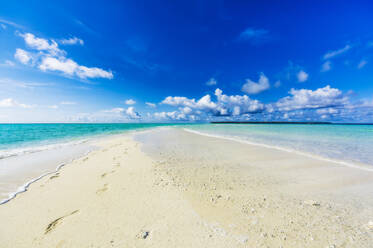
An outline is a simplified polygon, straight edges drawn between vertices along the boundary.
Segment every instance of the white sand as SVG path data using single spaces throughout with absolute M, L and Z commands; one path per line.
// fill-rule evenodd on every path
M 334 165 L 288 153 L 190 134 L 180 130 L 170 128 L 138 135 L 135 142 L 131 137 L 117 137 L 100 142 L 101 149 L 64 167 L 58 174 L 46 177 L 30 186 L 28 191 L 0 207 L 0 247 L 373 247 L 373 210 L 373 196 L 372 191 L 373 173 Z

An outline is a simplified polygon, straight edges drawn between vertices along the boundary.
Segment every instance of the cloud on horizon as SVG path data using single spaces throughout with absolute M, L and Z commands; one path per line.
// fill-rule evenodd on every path
M 291 89 L 288 96 L 283 97 L 274 102 L 265 104 L 255 99 L 252 99 L 246 95 L 226 95 L 219 89 L 215 89 L 215 96 L 216 100 L 212 100 L 210 95 L 206 95 L 197 100 L 179 96 L 171 97 L 173 96 L 166 97 L 161 103 L 177 108 L 177 110 L 166 112 L 157 112 L 153 114 L 154 118 L 159 120 L 180 121 L 191 121 L 226 120 L 266 120 L 270 121 L 277 120 L 312 120 L 317 121 L 338 119 L 350 112 L 350 115 L 357 114 L 363 106 L 366 111 L 373 111 L 373 104 L 366 104 L 371 102 L 366 100 L 364 103 L 352 103 L 348 93 L 344 93 L 340 90 L 327 85 L 327 86 L 315 90 L 305 89 Z

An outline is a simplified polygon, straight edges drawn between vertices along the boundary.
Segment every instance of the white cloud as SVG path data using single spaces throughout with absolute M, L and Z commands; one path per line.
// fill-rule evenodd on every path
M 31 53 L 21 49 L 16 50 L 15 58 L 24 64 L 28 64 L 28 62 L 32 59 L 35 59 L 37 65 L 40 70 L 45 71 L 54 71 L 61 72 L 66 75 L 71 76 L 76 76 L 82 79 L 91 78 L 103 78 L 112 79 L 113 75 L 111 71 L 107 71 L 100 68 L 94 67 L 89 67 L 82 65 L 80 65 L 73 60 L 65 57 L 66 53 L 65 51 L 58 48 L 58 44 L 53 40 L 49 40 L 41 38 L 36 37 L 30 33 L 20 34 L 21 37 L 23 37 L 27 46 L 40 52 L 38 54 L 34 54 L 35 58 L 33 58 Z
M 38 68 L 43 71 L 58 71 L 71 76 L 75 75 L 82 79 L 89 78 L 103 78 L 112 79 L 113 77 L 112 72 L 103 70 L 99 68 L 94 67 L 90 68 L 85 66 L 80 66 L 74 60 L 63 58 L 65 57 L 59 58 L 47 56 L 42 59 L 42 60 Z
M 63 101 L 59 103 L 62 105 L 75 105 L 76 103 L 77 102 L 67 101 Z
M 129 105 L 133 105 L 136 104 L 136 100 L 135 102 L 133 99 L 129 99 L 125 101 L 125 104 Z
M 15 63 L 13 61 L 9 60 L 5 60 L 4 63 L 0 63 L 0 66 L 11 67 L 15 66 Z
M 363 68 L 368 62 L 367 60 L 361 60 L 357 67 L 359 69 Z
M 270 86 L 268 78 L 262 73 L 261 72 L 260 77 L 258 82 L 255 82 L 249 79 L 247 79 L 245 84 L 242 87 L 242 91 L 247 93 L 250 94 L 257 94 L 270 88 Z
M 41 87 L 52 86 L 53 84 L 53 83 L 35 82 L 20 81 L 7 78 L 0 78 L 0 85 L 4 85 L 7 87 L 13 87 L 11 86 L 22 88 L 33 89 L 36 87 Z
M 299 82 L 303 82 L 307 81 L 307 80 L 309 76 L 305 71 L 302 70 L 297 73 L 297 78 Z
M 328 52 L 323 56 L 324 60 L 330 59 L 334 57 L 342 54 L 346 52 L 352 48 L 350 45 L 346 45 L 346 46 L 338 50 L 330 51 Z
M 279 80 L 275 82 L 274 86 L 275 88 L 279 88 L 281 85 L 281 81 Z
M 53 109 L 58 109 L 58 106 L 56 105 L 51 105 L 49 106 L 48 107 L 48 108 Z
M 156 104 L 150 102 L 146 102 L 146 105 L 152 108 L 155 108 L 156 106 Z
M 13 67 L 14 65 L 15 67 L 15 63 L 14 62 L 9 60 L 5 60 L 5 65 Z
M 332 70 L 331 69 L 331 61 L 325 61 L 322 65 L 321 72 L 324 72 Z
M 11 98 L 5 98 L 7 99 L 0 100 L 0 107 L 17 107 L 26 108 L 30 108 L 34 107 L 32 105 L 28 105 L 26 104 L 20 103 Z
M 137 112 L 135 110 L 133 106 L 129 107 L 125 112 L 131 119 L 137 119 L 141 118 L 141 115 Z
M 215 93 L 218 101 L 217 102 L 218 108 L 222 110 L 224 112 L 231 113 L 233 109 L 237 106 L 240 107 L 241 113 L 253 113 L 262 111 L 264 109 L 264 105 L 257 100 L 251 99 L 246 95 L 233 95 L 229 96 L 222 93 L 222 90 L 216 88 Z
M 20 36 L 24 38 L 26 44 L 31 48 L 41 51 L 47 51 L 52 55 L 61 55 L 65 54 L 65 51 L 61 50 L 58 48 L 58 44 L 53 40 L 52 39 L 50 43 L 48 40 L 41 38 L 36 37 L 32 34 L 30 33 L 26 33 L 24 34 L 20 34 Z
M 115 113 L 120 114 L 124 112 L 126 110 L 123 108 L 114 108 L 109 110 L 105 110 L 102 112 L 109 113 Z
M 186 120 L 192 118 L 193 120 L 206 118 L 208 115 L 217 116 L 237 116 L 243 114 L 260 112 L 264 110 L 264 105 L 257 100 L 252 100 L 246 95 L 224 95 L 220 89 L 215 89 L 215 96 L 218 101 L 212 101 L 210 95 L 206 95 L 202 97 L 197 101 L 195 99 L 191 99 L 184 97 L 166 97 L 162 102 L 162 104 L 170 105 L 175 107 L 179 107 L 179 111 L 171 112 L 161 112 L 158 117 L 164 116 L 163 117 L 171 118 L 179 120 L 183 119 Z
M 206 83 L 207 86 L 212 86 L 217 84 L 217 80 L 214 78 L 210 78 Z
M 64 39 L 59 40 L 59 43 L 65 45 L 76 45 L 74 44 L 84 45 L 84 41 L 83 40 L 76 37 L 70 37 L 72 38 Z
M 210 95 L 206 95 L 196 102 L 195 99 L 189 99 L 185 97 L 181 97 L 175 96 L 177 97 L 172 97 L 170 96 L 165 98 L 161 103 L 173 106 L 177 106 L 188 107 L 196 109 L 214 109 L 217 105 L 211 101 L 211 99 Z
M 22 63 L 24 64 L 28 64 L 28 63 L 32 58 L 31 54 L 28 52 L 22 49 L 18 49 L 20 48 L 16 49 L 16 53 L 14 55 L 15 59 L 16 59 Z
M 4 24 L 3 25 L 5 24 L 16 28 L 23 29 L 25 28 L 23 26 L 11 21 L 3 19 L 0 18 L 0 23 Z
M 100 68 L 94 67 L 78 66 L 76 73 L 77 76 L 84 79 L 85 78 L 103 78 L 112 79 L 113 77 L 113 75 L 111 71 L 107 71 Z
M 157 119 L 163 120 L 182 121 L 194 121 L 198 119 L 195 115 L 188 115 L 184 113 L 182 113 L 175 111 L 171 111 L 173 112 L 156 112 L 152 115 Z
M 0 107 L 13 107 L 15 105 L 15 101 L 13 99 L 9 98 L 5 99 L 4 99 L 0 101 Z
M 333 108 L 324 108 L 322 109 L 318 109 L 316 112 L 321 115 L 330 114 L 337 114 L 339 111 L 337 109 Z
M 43 71 L 51 70 L 52 71 L 59 71 L 69 75 L 73 75 L 77 69 L 78 68 L 78 64 L 72 60 L 71 59 L 67 59 L 61 60 L 57 58 L 53 57 L 44 57 L 42 60 L 41 65 L 40 63 L 39 68 Z
M 314 109 L 330 107 L 341 106 L 348 104 L 348 97 L 342 94 L 340 90 L 335 88 L 331 88 L 328 84 L 328 86 L 313 91 L 306 89 L 298 89 L 300 90 L 292 89 L 290 91 L 290 96 L 285 97 L 279 100 L 275 105 L 280 111 L 289 111 L 299 109 Z

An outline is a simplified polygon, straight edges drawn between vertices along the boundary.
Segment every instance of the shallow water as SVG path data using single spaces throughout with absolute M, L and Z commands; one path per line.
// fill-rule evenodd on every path
M 344 161 L 353 164 L 365 164 L 373 167 L 373 125 L 329 125 L 275 124 L 211 124 L 207 125 L 194 125 L 186 126 L 187 129 L 197 131 L 206 134 L 218 136 L 265 145 L 290 151 L 296 151 L 340 161 Z

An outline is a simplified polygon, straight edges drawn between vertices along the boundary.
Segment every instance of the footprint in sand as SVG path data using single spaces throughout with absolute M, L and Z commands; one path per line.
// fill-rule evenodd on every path
M 59 173 L 56 173 L 56 174 L 50 177 L 49 179 L 53 179 L 59 177 Z
M 104 184 L 103 188 L 97 190 L 96 193 L 97 194 L 99 195 L 103 193 L 108 190 L 108 186 L 107 188 L 108 184 Z
M 45 230 L 45 233 L 43 234 L 47 234 L 56 228 L 56 226 L 62 223 L 63 219 L 72 215 L 79 212 L 79 210 L 76 210 L 64 216 L 60 217 L 56 219 L 50 223 L 48 225 Z

